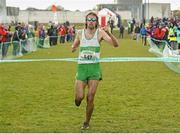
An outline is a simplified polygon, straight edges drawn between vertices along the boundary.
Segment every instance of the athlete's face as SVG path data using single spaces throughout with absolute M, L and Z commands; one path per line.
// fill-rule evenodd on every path
M 91 29 L 95 29 L 97 24 L 97 21 L 96 16 L 92 15 L 88 15 L 86 20 L 87 26 L 87 28 Z

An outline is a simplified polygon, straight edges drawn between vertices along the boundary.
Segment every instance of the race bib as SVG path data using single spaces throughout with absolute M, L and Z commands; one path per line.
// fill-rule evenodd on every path
M 92 60 L 96 58 L 96 55 L 94 51 L 90 51 L 84 50 L 83 52 L 82 50 L 80 57 L 82 58 L 80 59 L 87 60 Z

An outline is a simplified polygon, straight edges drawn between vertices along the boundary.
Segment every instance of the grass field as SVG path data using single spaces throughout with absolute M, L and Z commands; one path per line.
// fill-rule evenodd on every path
M 86 102 L 84 100 L 79 108 L 74 105 L 74 83 L 77 64 L 73 62 L 33 62 L 29 63 L 0 63 L 0 70 L 0 132 L 52 132 L 78 132 L 117 132 L 121 133 L 128 132 L 180 132 L 180 75 L 170 70 L 162 62 L 134 62 L 102 63 L 103 81 L 100 82 L 95 99 L 95 107 L 90 126 L 90 129 L 86 131 L 81 131 L 80 128 L 84 120 Z M 114 48 L 105 43 L 102 43 L 102 53 L 101 57 L 155 57 L 148 52 L 148 47 L 144 47 L 135 41 L 134 41 L 127 38 L 119 40 L 120 48 Z M 70 44 L 65 45 L 60 45 L 46 49 L 40 49 L 36 52 L 31 53 L 24 56 L 20 59 L 58 58 L 71 57 L 77 57 L 78 53 L 70 53 Z

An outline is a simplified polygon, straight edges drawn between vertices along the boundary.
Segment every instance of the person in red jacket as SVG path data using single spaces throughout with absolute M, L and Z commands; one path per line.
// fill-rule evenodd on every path
M 168 30 L 165 25 L 166 24 L 162 23 L 160 25 L 160 29 L 159 40 L 167 41 Z M 162 47 L 161 49 L 164 50 L 164 48 L 166 44 L 165 42 L 162 42 L 160 43 Z
M 167 29 L 165 26 L 165 24 L 161 24 L 161 28 L 159 36 L 160 41 L 161 40 L 166 40 L 166 35 L 168 30 Z
M 156 25 L 153 29 L 152 36 L 152 40 L 157 46 L 158 48 L 160 45 L 160 41 L 159 43 L 160 37 L 160 29 L 157 23 Z
M 159 38 L 160 36 L 160 29 L 158 25 L 157 24 L 153 31 L 152 36 L 154 38 L 158 40 L 161 38 Z
M 1 23 L 0 26 L 0 43 L 2 43 L 6 41 L 6 37 L 8 33 L 5 29 L 3 25 Z
M 7 31 L 1 23 L 0 26 L 0 49 L 2 49 L 2 59 L 3 59 L 5 55 L 4 54 L 6 50 L 5 49 L 5 44 L 4 43 L 6 42 L 8 33 Z
M 61 43 L 65 43 L 65 40 L 66 30 L 64 25 L 63 25 L 59 28 L 60 42 Z

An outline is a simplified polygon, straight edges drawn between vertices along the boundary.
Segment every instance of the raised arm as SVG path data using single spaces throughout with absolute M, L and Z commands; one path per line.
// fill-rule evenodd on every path
M 119 46 L 118 41 L 115 36 L 111 33 L 110 34 L 109 27 L 110 26 L 105 26 L 107 27 L 102 28 L 100 34 L 101 34 L 101 38 L 112 45 L 112 46 L 117 47 Z
M 74 41 L 71 47 L 71 51 L 74 52 L 75 52 L 78 47 L 80 43 L 80 33 L 82 32 L 78 31 Z

